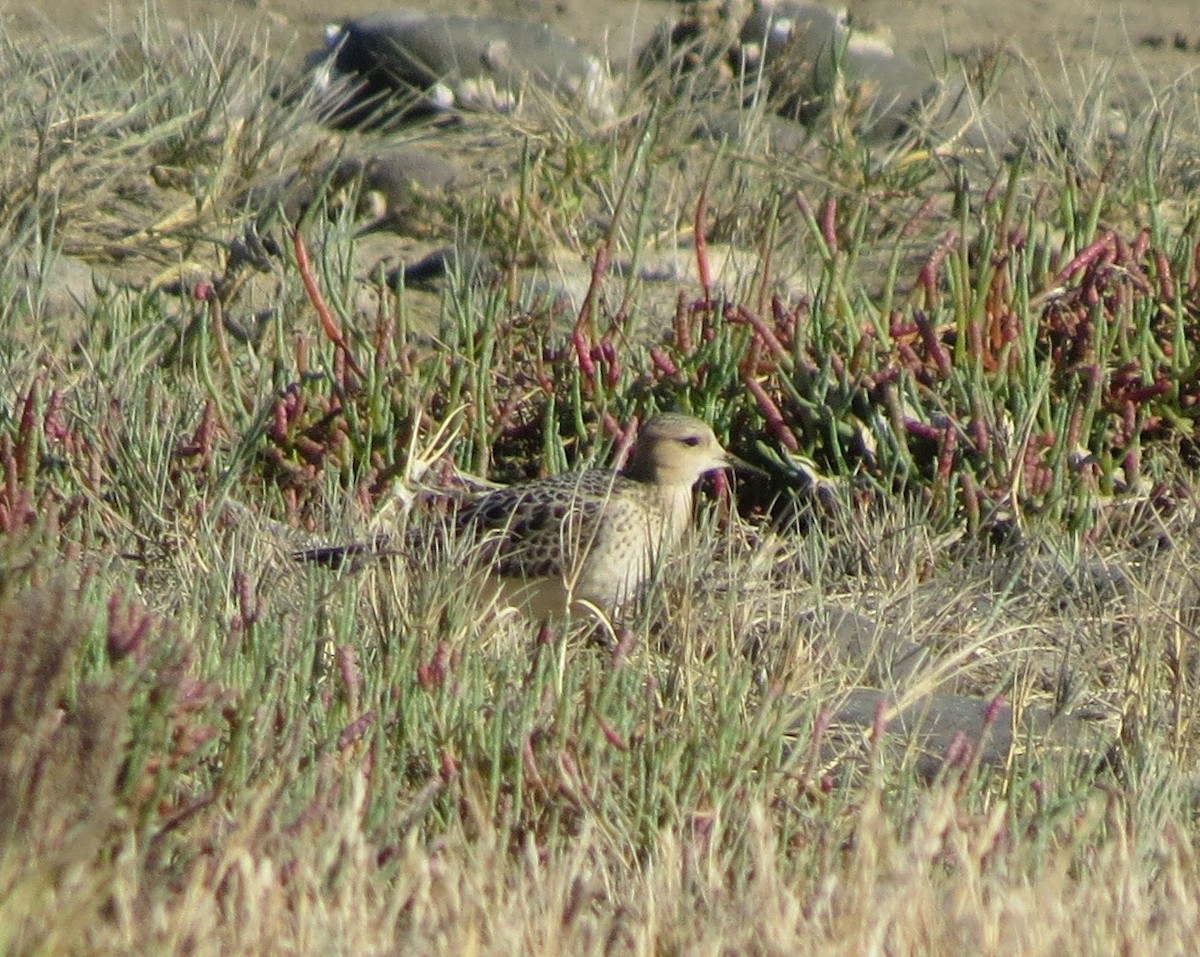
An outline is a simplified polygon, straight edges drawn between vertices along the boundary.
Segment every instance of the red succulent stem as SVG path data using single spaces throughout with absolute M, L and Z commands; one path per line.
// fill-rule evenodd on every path
M 292 228 L 291 234 L 298 270 L 307 295 L 317 314 L 324 332 L 337 349 L 335 360 L 335 368 L 341 364 L 337 361 L 339 356 L 359 376 L 365 378 L 365 373 L 353 358 L 343 334 L 325 300 L 313 272 L 306 246 L 298 228 Z M 345 385 L 343 373 L 339 378 L 340 384 Z
M 777 359 L 784 361 L 788 359 L 787 351 L 774 332 L 761 317 L 742 305 L 735 307 L 727 307 L 725 313 L 727 320 L 733 323 L 750 325 L 756 336 L 761 341 Z
M 1111 231 L 1107 231 L 1077 254 L 1059 273 L 1055 278 L 1056 283 L 1062 283 L 1073 277 L 1107 254 L 1112 254 L 1115 250 L 1115 236 Z
M 837 208 L 836 201 L 833 197 L 829 197 L 822 206 L 821 221 L 821 230 L 830 255 L 835 254 L 838 250 L 838 244 L 836 228 L 836 214 Z
M 919 280 L 924 290 L 926 308 L 933 308 L 937 300 L 938 279 L 943 262 L 958 240 L 957 233 L 952 229 L 942 239 L 932 253 L 920 272 Z
M 1154 254 L 1155 264 L 1160 291 L 1160 296 L 1164 302 L 1169 304 L 1175 302 L 1175 285 L 1171 270 L 1170 264 L 1164 251 L 1156 247 Z
M 755 398 L 759 408 L 765 418 L 769 429 L 776 438 L 791 452 L 799 452 L 799 444 L 795 436 L 787 425 L 782 412 L 777 404 L 767 393 L 760 383 L 753 377 L 747 375 L 742 377 L 748 389 Z

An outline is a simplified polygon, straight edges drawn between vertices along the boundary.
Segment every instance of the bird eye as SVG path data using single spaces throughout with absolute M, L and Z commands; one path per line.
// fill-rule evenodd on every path
M 694 435 L 684 436 L 680 441 L 688 447 L 697 447 L 701 442 L 701 437 Z

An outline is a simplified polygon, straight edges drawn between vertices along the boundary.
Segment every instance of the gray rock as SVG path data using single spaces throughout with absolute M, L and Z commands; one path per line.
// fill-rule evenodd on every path
M 565 286 L 558 275 L 538 269 L 521 269 L 511 276 L 507 270 L 493 261 L 481 248 L 469 246 L 447 245 L 393 267 L 381 261 L 370 272 L 371 277 L 382 275 L 383 283 L 394 289 L 436 291 L 448 288 L 455 291 L 497 289 L 515 297 L 514 302 L 525 308 L 572 314 L 577 305 L 573 291 Z
M 748 79 L 762 78 L 781 114 L 809 123 L 825 110 L 836 95 L 845 99 L 861 128 L 877 138 L 889 138 L 905 130 L 910 112 L 936 87 L 930 74 L 893 50 L 885 34 L 853 28 L 845 10 L 792 0 L 758 0 L 742 26 L 736 56 L 739 74 Z
M 1056 712 L 1036 703 L 1018 710 L 999 699 L 962 693 L 963 676 L 955 667 L 945 667 L 930 650 L 898 631 L 861 614 L 831 605 L 805 615 L 801 624 L 816 658 L 826 658 L 835 671 L 857 673 L 864 685 L 839 693 L 826 703 L 828 723 L 814 742 L 808 718 L 796 723 L 797 745 L 824 771 L 854 776 L 881 757 L 894 767 L 907 760 L 922 779 L 930 780 L 947 768 L 1004 770 L 1012 760 L 1029 758 L 1033 762 L 1066 757 L 1086 763 L 1102 759 L 1115 739 L 1114 715 L 1096 708 L 1072 708 Z M 871 740 L 877 722 L 884 732 L 877 743 Z
M 460 175 L 459 168 L 442 154 L 414 148 L 399 148 L 361 158 L 352 158 L 341 161 L 333 178 L 345 184 L 358 182 L 359 208 L 374 214 L 375 220 L 365 228 L 402 228 L 405 216 L 413 210 L 421 194 L 438 193 L 453 185 Z
M 0 287 L 7 290 L 5 309 L 22 309 L 31 319 L 76 320 L 90 312 L 97 298 L 97 287 L 107 283 L 96 275 L 93 267 L 79 259 L 57 253 L 43 253 L 39 255 L 15 254 L 4 266 L 0 280 Z
M 833 105 L 850 117 L 857 131 L 871 140 L 885 141 L 913 131 L 924 135 L 941 150 L 995 154 L 1005 148 L 1010 139 L 985 111 L 962 78 L 937 79 L 930 69 L 893 50 L 887 29 L 866 29 L 851 21 L 844 10 L 796 0 L 757 0 L 740 30 L 733 57 L 735 69 L 758 96 L 764 84 L 771 104 L 782 115 L 808 124 Z
M 832 718 L 818 746 L 822 762 L 846 772 L 865 765 L 874 746 L 895 759 L 908 753 L 920 778 L 931 780 L 944 770 L 959 768 L 984 768 L 1001 771 L 1016 759 L 1039 761 L 1068 754 L 1085 763 L 1099 761 L 1107 751 L 1111 739 L 1102 712 L 1081 709 L 1057 714 L 1035 704 L 1017 711 L 999 699 L 947 694 L 927 694 L 901 700 L 891 693 L 869 688 L 854 688 L 832 706 Z M 879 720 L 884 731 L 877 745 L 870 742 L 870 733 Z
M 445 279 L 456 279 L 470 286 L 485 284 L 496 276 L 496 268 L 484 252 L 464 250 L 452 245 L 438 248 L 412 263 L 407 263 L 389 270 L 385 274 L 384 279 L 387 285 L 419 288 L 432 286 Z
M 531 86 L 564 101 L 581 105 L 596 119 L 609 120 L 615 113 L 612 86 L 604 65 L 569 39 L 540 24 L 497 17 L 435 16 L 409 11 L 387 11 L 352 19 L 328 30 L 328 50 L 317 70 L 318 82 L 340 91 L 345 100 L 334 111 L 334 119 L 342 125 L 377 125 L 421 114 L 452 109 L 506 111 L 516 108 Z
M 810 130 L 799 122 L 774 114 L 755 115 L 751 110 L 719 109 L 703 110 L 691 130 L 694 139 L 727 140 L 744 148 L 751 147 L 760 153 L 794 155 L 802 153 L 814 144 L 814 139 Z
M 798 99 L 797 107 L 818 101 L 832 91 L 837 75 L 837 66 L 849 41 L 850 31 L 845 9 L 835 10 L 821 5 L 783 0 L 759 0 L 743 23 L 735 52 L 740 74 L 749 80 L 762 76 L 771 79 L 769 69 L 779 61 L 786 60 L 787 67 L 796 71 L 792 79 L 795 85 L 790 94 Z
M 893 628 L 878 623 L 864 615 L 833 606 L 805 615 L 812 632 L 812 644 L 815 650 L 830 657 L 839 667 L 861 669 L 866 678 L 889 688 L 901 687 L 912 680 L 922 665 L 928 662 L 928 652 L 920 645 Z
M 310 172 L 296 172 L 247 191 L 236 200 L 236 205 L 255 215 L 269 217 L 279 210 L 289 223 L 299 220 L 311 206 L 323 198 L 335 209 L 352 196 L 356 202 L 356 215 L 369 220 L 364 229 L 394 229 L 402 231 L 406 215 L 412 212 L 420 195 L 440 192 L 454 183 L 462 172 L 451 160 L 435 151 L 409 146 L 403 146 L 357 156 L 344 156 L 322 164 Z

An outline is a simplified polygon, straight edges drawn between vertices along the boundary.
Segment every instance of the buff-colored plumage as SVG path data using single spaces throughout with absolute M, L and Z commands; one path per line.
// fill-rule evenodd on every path
M 734 464 L 705 422 L 683 414 L 662 414 L 648 420 L 641 428 L 633 453 L 623 471 L 596 469 L 525 482 L 489 492 L 463 505 L 453 519 L 450 539 L 434 549 L 443 559 L 463 560 L 463 588 L 490 588 L 502 607 L 514 606 L 540 621 L 590 607 L 610 613 L 629 601 L 683 534 L 691 518 L 693 485 L 705 474 Z M 423 549 L 432 558 L 427 530 L 414 529 L 401 543 L 382 535 L 372 543 L 324 546 L 295 553 L 302 559 L 339 567 L 367 555 L 401 554 L 413 557 Z
M 633 454 L 622 472 L 596 469 L 522 483 L 493 491 L 466 505 L 457 516 L 458 533 L 472 540 L 472 564 L 484 569 L 503 603 L 517 606 L 536 618 L 546 618 L 591 605 L 610 612 L 630 599 L 682 535 L 691 518 L 693 485 L 706 473 L 730 466 L 731 460 L 707 424 L 691 416 L 664 413 L 647 421 L 641 428 Z

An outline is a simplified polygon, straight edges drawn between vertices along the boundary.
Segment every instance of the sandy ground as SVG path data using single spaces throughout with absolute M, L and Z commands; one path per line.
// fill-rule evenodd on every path
M 1055 96 L 1082 96 L 1094 77 L 1108 70 L 1131 106 L 1175 82 L 1195 86 L 1200 82 L 1200 21 L 1196 17 L 1196 0 L 885 0 L 849 0 L 850 13 L 891 29 L 897 49 L 916 59 L 943 63 L 946 55 L 1001 48 L 1010 51 L 1019 65 L 1013 91 L 1046 88 Z M 429 0 L 410 0 L 395 6 L 463 13 L 491 13 L 543 21 L 597 50 L 606 49 L 615 63 L 628 58 L 660 21 L 677 12 L 683 4 L 662 0 L 464 0 L 451 4 Z M 325 22 L 389 6 L 379 0 L 185 0 L 158 0 L 163 18 L 185 27 L 218 23 L 267 34 L 275 49 L 301 51 L 319 46 Z M 13 0 L 0 4 L 9 32 L 17 35 L 86 36 L 132 27 L 146 7 L 142 0 Z

